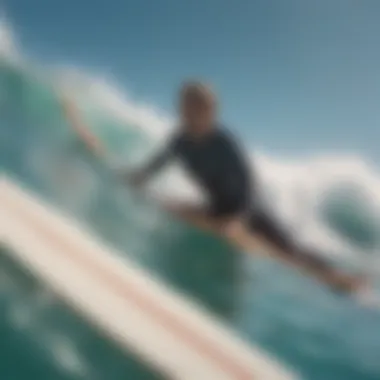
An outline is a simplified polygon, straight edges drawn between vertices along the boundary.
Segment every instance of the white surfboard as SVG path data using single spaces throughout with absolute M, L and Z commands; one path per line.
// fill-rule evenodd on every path
M 132 349 L 140 357 L 168 378 L 183 380 L 247 380 L 251 379 L 274 380 L 294 379 L 298 377 L 273 358 L 239 338 L 226 326 L 180 294 L 165 286 L 122 254 L 108 247 L 89 231 L 6 176 L 0 178 L 0 242 L 9 248 L 14 259 L 29 270 L 91 323 L 104 331 L 123 348 Z

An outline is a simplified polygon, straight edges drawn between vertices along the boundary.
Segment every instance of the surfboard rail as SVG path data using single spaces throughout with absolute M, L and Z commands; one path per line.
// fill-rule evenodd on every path
M 287 380 L 298 378 L 295 374 L 285 368 L 273 358 L 239 338 L 226 326 L 197 305 L 141 268 L 125 255 L 107 246 L 83 226 L 5 175 L 0 176 L 0 242 L 9 248 L 13 257 L 91 323 L 101 329 L 120 346 L 132 350 L 147 363 L 168 378 L 183 380 L 251 380 Z

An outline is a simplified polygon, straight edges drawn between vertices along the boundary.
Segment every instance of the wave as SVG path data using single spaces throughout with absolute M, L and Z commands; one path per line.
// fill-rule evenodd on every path
M 77 100 L 90 126 L 105 142 L 114 155 L 116 163 L 132 165 L 145 158 L 161 145 L 175 124 L 175 119 L 152 106 L 136 100 L 123 89 L 116 85 L 116 81 L 93 73 L 89 70 L 72 66 L 31 62 L 22 53 L 7 23 L 2 20 L 0 28 L 0 105 L 2 112 L 1 138 L 3 142 L 1 164 L 7 166 L 12 158 L 15 165 L 17 155 L 23 154 L 29 164 L 24 173 L 37 167 L 47 169 L 46 154 L 57 155 L 57 151 L 65 150 L 70 137 L 56 100 L 53 89 L 62 88 Z M 354 257 L 363 252 L 374 252 L 379 248 L 380 230 L 380 176 L 374 168 L 360 156 L 327 155 L 305 159 L 289 159 L 251 150 L 252 167 L 259 179 L 264 207 L 269 207 L 288 228 L 294 231 L 300 240 L 318 247 L 322 253 L 328 255 L 345 254 Z M 202 195 L 180 167 L 173 167 L 160 180 L 153 184 L 152 191 L 172 197 L 202 200 Z M 80 201 L 84 200 L 89 192 L 95 191 L 89 178 L 86 184 L 82 184 Z M 77 167 L 74 176 L 81 177 L 82 173 Z

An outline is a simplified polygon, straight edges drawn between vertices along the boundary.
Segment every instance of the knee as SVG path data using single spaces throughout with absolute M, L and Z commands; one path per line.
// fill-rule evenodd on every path
M 221 228 L 223 236 L 232 241 L 238 240 L 239 236 L 243 233 L 244 226 L 242 222 L 239 220 L 231 220 L 233 221 L 228 221 L 224 223 L 222 221 Z

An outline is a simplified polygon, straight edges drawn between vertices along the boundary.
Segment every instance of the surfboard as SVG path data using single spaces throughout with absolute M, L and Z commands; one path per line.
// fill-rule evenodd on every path
M 296 375 L 283 369 L 277 362 L 240 339 L 217 319 L 195 304 L 165 285 L 151 273 L 147 273 L 127 257 L 108 246 L 82 225 L 18 183 L 3 175 L 0 179 L 0 242 L 10 249 L 9 254 L 30 271 L 92 324 L 99 327 L 123 348 L 132 349 L 151 366 L 168 378 L 181 380 L 200 379 L 240 380 L 261 379 L 296 379 Z

